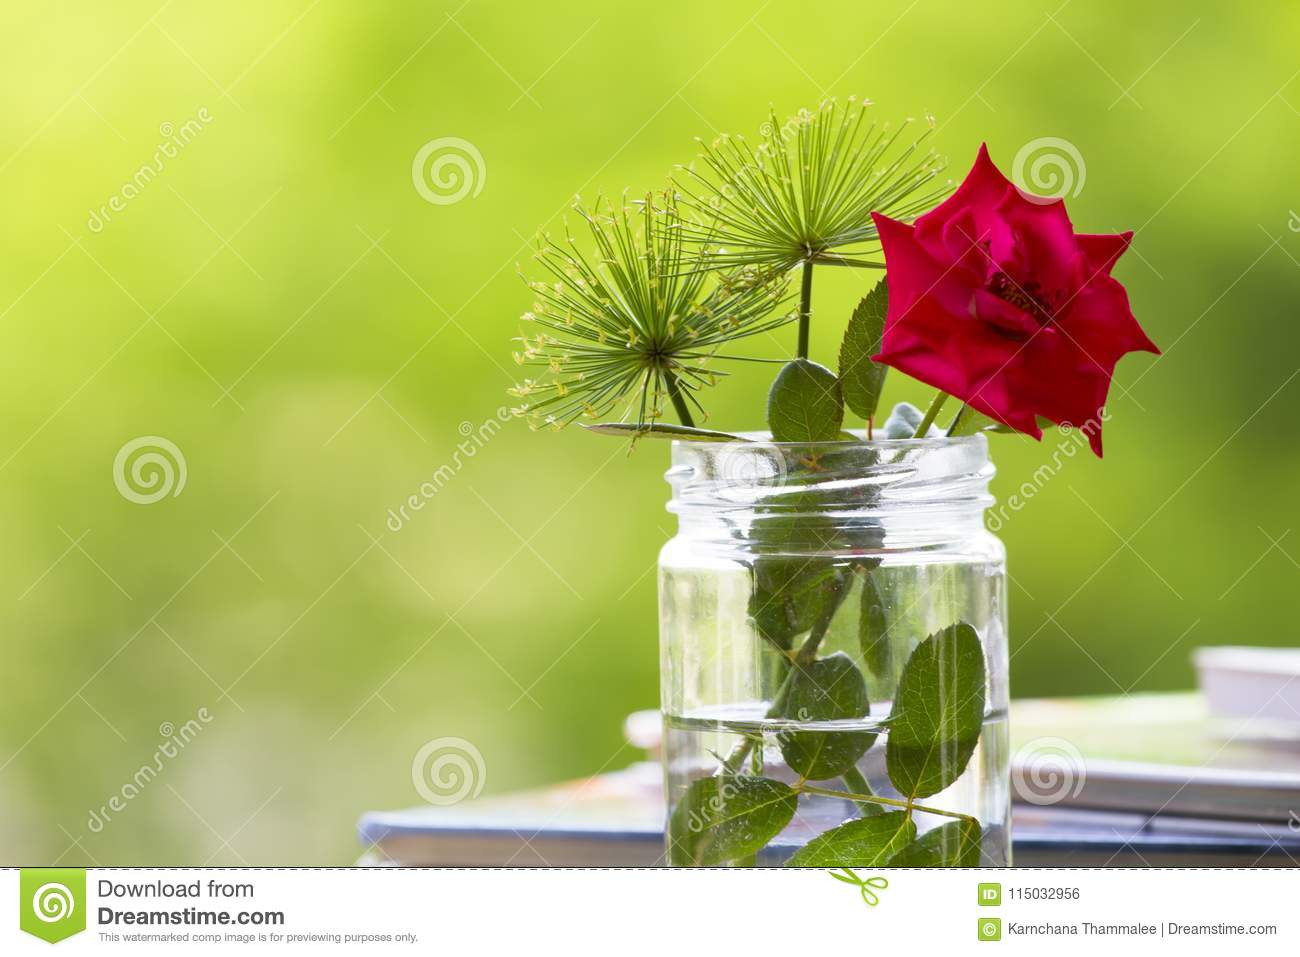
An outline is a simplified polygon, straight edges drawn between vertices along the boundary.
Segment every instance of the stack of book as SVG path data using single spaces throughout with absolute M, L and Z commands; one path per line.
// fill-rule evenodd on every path
M 1021 866 L 1300 866 L 1300 649 L 1292 653 L 1250 649 L 1201 649 L 1196 659 L 1204 692 L 1017 701 L 1011 707 L 1014 862 Z M 490 797 L 458 805 L 364 814 L 359 825 L 363 864 L 421 866 L 650 866 L 663 864 L 664 799 L 659 764 L 648 760 L 614 773 L 533 791 Z M 657 717 L 643 712 L 629 720 L 630 739 L 653 752 Z

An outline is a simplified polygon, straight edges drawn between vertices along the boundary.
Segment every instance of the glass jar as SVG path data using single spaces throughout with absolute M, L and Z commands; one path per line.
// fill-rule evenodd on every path
M 673 442 L 670 482 L 680 530 L 660 553 L 661 699 L 668 806 L 667 859 L 672 865 L 1000 866 L 1010 864 L 1005 551 L 983 522 L 993 470 L 984 436 L 807 444 L 773 443 L 757 434 L 736 442 Z

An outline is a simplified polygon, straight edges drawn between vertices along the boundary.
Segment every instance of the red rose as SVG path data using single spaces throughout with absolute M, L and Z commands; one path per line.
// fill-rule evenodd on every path
M 1019 431 L 1042 438 L 1036 417 L 1086 428 L 1094 453 L 1101 455 L 1100 414 L 1118 358 L 1133 350 L 1159 352 L 1132 315 L 1125 289 L 1109 272 L 1128 245 L 1133 233 L 1093 235 L 1075 233 L 1062 201 L 1028 198 L 1000 173 L 982 145 L 972 170 L 952 196 L 910 226 L 873 212 L 885 256 L 889 299 L 881 353 L 873 358 L 961 399 L 973 408 Z

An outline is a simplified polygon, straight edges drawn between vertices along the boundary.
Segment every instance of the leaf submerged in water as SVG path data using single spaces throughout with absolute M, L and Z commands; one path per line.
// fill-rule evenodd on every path
M 789 824 L 797 807 L 798 794 L 784 783 L 763 777 L 725 775 L 697 780 L 690 785 L 672 813 L 669 823 L 669 864 L 706 866 L 721 864 L 752 855 L 766 845 Z

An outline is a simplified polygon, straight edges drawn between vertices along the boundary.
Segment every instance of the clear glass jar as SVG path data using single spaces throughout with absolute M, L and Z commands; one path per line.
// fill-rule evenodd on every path
M 674 442 L 669 479 L 680 530 L 660 554 L 661 705 L 664 717 L 668 860 L 673 865 L 1000 866 L 1010 863 L 1005 555 L 1001 542 L 983 527 L 993 469 L 984 436 L 792 445 L 747 435 L 742 443 Z

